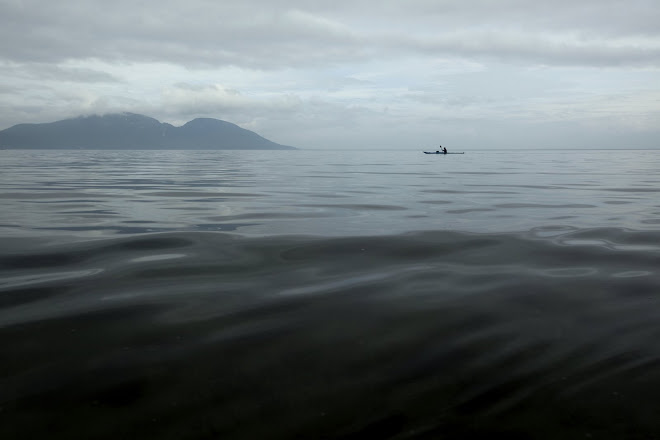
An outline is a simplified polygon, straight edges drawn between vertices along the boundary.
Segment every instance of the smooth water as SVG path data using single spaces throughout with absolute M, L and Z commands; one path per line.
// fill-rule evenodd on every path
M 660 151 L 471 151 L 463 155 L 424 155 L 420 152 L 228 151 L 4 151 L 0 151 L 0 438 L 156 438 L 160 439 L 255 438 L 429 439 L 500 438 L 659 438 L 660 430 Z

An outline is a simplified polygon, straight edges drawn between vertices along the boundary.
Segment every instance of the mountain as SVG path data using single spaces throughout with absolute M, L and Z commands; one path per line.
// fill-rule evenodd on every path
M 194 119 L 179 128 L 143 115 L 128 113 L 96 115 L 63 120 L 50 123 L 32 124 L 18 124 L 0 132 L 0 147 L 22 149 L 188 149 L 212 149 L 225 150 L 229 149 L 252 150 L 282 150 L 295 148 L 278 144 L 264 138 L 255 133 L 228 122 L 209 118 Z

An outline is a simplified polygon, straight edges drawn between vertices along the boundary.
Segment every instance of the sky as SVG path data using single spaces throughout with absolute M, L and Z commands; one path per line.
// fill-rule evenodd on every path
M 200 116 L 230 121 L 278 143 L 308 149 L 434 149 L 441 145 L 451 150 L 532 148 L 553 149 L 602 148 L 660 148 L 660 1 L 654 0 L 261 0 L 0 0 L 0 130 L 19 123 L 50 122 L 82 115 L 127 112 L 140 113 L 177 126 Z

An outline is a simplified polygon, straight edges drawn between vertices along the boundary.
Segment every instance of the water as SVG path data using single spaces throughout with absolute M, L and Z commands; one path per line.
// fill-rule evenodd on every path
M 426 156 L 418 152 L 283 151 L 279 152 L 86 151 L 5 151 L 0 152 L 0 435 L 3 439 L 62 438 L 254 439 L 259 438 L 425 439 L 504 438 L 660 438 L 660 347 L 660 151 L 469 151 L 465 155 Z

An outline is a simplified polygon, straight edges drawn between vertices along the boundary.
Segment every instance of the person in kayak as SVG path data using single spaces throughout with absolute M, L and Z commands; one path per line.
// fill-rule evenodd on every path
M 443 154 L 447 154 L 447 149 L 443 147 L 442 148 Z

